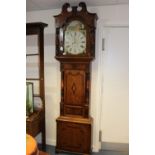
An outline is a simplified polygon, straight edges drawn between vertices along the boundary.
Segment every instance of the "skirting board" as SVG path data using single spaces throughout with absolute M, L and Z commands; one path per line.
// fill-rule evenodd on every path
M 129 152 L 129 144 L 127 143 L 118 143 L 106 142 L 102 142 L 101 145 L 101 149 L 104 150 L 111 150 L 118 151 Z
M 46 144 L 49 145 L 56 146 L 56 140 L 54 139 L 55 140 L 51 139 L 50 139 L 46 137 Z M 38 134 L 35 138 L 37 142 L 37 143 L 41 144 L 42 140 L 41 142 L 41 134 Z
M 120 143 L 106 142 L 101 142 L 101 150 L 109 150 L 120 151 L 129 152 L 129 144 L 127 143 Z M 46 138 L 46 144 L 49 145 L 56 146 L 56 141 L 54 138 L 53 140 L 48 138 Z M 40 143 L 41 143 L 41 134 L 39 134 L 36 138 L 37 142 Z M 92 146 L 92 150 L 93 152 L 97 152 L 100 150 L 98 149 L 94 146 Z
M 47 138 L 46 140 L 46 144 L 49 145 L 56 146 L 56 140 L 52 140 Z

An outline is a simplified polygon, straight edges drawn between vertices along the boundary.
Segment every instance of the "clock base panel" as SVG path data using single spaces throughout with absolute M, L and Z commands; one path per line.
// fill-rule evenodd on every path
M 81 154 L 90 155 L 91 153 L 91 134 L 92 122 L 92 118 L 73 118 L 62 116 L 61 116 L 57 118 L 57 137 L 56 152 L 69 152 Z

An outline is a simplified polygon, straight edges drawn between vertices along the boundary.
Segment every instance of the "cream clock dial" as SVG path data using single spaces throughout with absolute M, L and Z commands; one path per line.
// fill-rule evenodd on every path
M 64 43 L 64 54 L 71 54 L 75 55 L 85 53 L 86 51 L 86 30 L 84 30 L 84 26 L 81 22 L 77 21 L 74 21 L 70 23 L 65 32 Z

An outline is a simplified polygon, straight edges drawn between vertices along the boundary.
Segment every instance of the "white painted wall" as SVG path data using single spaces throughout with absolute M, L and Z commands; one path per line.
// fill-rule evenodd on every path
M 101 100 L 102 106 L 101 129 L 103 134 L 102 139 L 102 141 L 107 142 L 115 142 L 128 143 L 128 92 L 128 83 L 129 71 L 128 64 L 129 66 L 128 53 L 128 48 L 129 50 L 128 44 L 129 40 L 128 35 L 128 27 L 124 26 L 120 27 L 121 26 L 115 26 L 111 27 L 108 27 L 104 28 L 105 48 L 103 52 L 103 76 L 102 81 L 103 79 L 102 88 L 102 102 Z
M 98 139 L 99 131 L 102 127 L 102 123 L 108 124 L 109 120 L 112 125 L 119 121 L 119 117 L 116 117 L 113 113 L 109 113 L 105 112 L 105 114 L 101 115 L 100 114 L 102 106 L 102 100 L 104 96 L 103 90 L 101 86 L 109 87 L 107 82 L 104 86 L 104 82 L 102 78 L 103 72 L 103 66 L 101 66 L 105 60 L 102 56 L 101 41 L 103 34 L 104 26 L 113 25 L 128 25 L 128 5 L 114 5 L 110 6 L 104 6 L 87 8 L 90 12 L 94 12 L 98 14 L 99 19 L 97 23 L 96 42 L 96 58 L 92 64 L 92 80 L 91 103 L 91 114 L 94 119 L 93 134 L 93 150 L 97 152 L 100 147 L 100 143 Z M 59 115 L 60 90 L 60 75 L 59 62 L 55 60 L 54 55 L 55 57 L 55 27 L 53 15 L 58 15 L 61 11 L 61 9 L 57 9 L 55 10 L 49 10 L 39 11 L 27 12 L 27 22 L 36 22 L 40 21 L 48 24 L 48 26 L 45 30 L 45 83 L 46 105 L 46 130 L 47 144 L 55 145 L 56 139 L 56 119 Z M 121 130 L 124 131 L 124 141 L 121 136 L 117 135 L 117 138 L 113 137 L 109 137 L 111 142 L 128 142 L 128 101 L 127 103 L 128 97 L 128 93 L 122 96 L 127 99 L 125 103 L 114 109 L 119 112 L 126 122 L 126 125 L 120 123 L 119 126 L 121 126 Z M 103 140 L 109 141 L 108 137 L 110 134 L 108 133 L 115 133 L 113 129 L 109 126 L 107 126 L 105 131 L 111 131 L 103 134 Z M 105 109 L 113 106 L 113 102 L 108 102 L 111 97 L 107 95 L 106 102 L 104 105 Z M 109 115 L 115 119 L 109 119 Z M 124 87 L 124 88 L 126 92 L 127 87 Z M 128 80 L 123 82 L 128 83 Z M 115 91 L 110 93 L 117 93 Z M 125 112 L 123 111 L 125 107 Z M 116 101 L 119 102 L 119 99 Z M 129 51 L 123 51 L 128 52 Z M 104 120 L 103 118 L 104 115 Z

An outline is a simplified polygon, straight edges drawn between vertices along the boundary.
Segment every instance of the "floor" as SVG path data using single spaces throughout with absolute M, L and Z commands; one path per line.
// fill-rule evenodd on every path
M 106 150 L 101 150 L 100 152 L 96 153 L 92 153 L 92 155 L 129 155 L 129 153 L 127 152 L 114 151 Z M 55 153 L 55 147 L 53 146 L 47 145 L 46 148 L 46 152 L 50 154 L 51 155 L 74 155 L 76 154 L 66 153 L 57 153 L 59 154 Z

